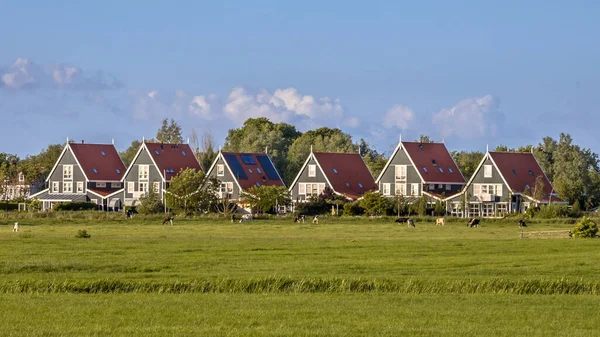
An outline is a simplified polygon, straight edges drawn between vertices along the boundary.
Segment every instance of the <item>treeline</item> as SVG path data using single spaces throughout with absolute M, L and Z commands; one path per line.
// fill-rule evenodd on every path
M 377 177 L 385 165 L 391 153 L 379 152 L 363 139 L 356 140 L 349 134 L 337 128 L 324 127 L 304 132 L 298 131 L 295 126 L 285 123 L 274 123 L 266 118 L 250 118 L 239 128 L 229 130 L 222 151 L 241 152 L 268 152 L 286 184 L 290 184 L 311 151 L 330 152 L 360 153 L 373 175 Z M 502 145 L 495 147 L 494 151 L 533 152 L 559 195 L 581 210 L 587 210 L 600 204 L 600 179 L 598 155 L 589 149 L 576 145 L 569 134 L 560 134 L 559 138 L 545 137 L 536 145 L 527 145 L 512 149 Z M 35 182 L 47 175 L 54 165 L 63 148 L 62 144 L 50 145 L 38 154 L 22 159 L 15 155 L 0 153 L 0 180 L 16 180 L 18 172 L 24 172 L 27 182 Z M 208 131 L 199 136 L 195 130 L 191 132 L 190 143 L 204 169 L 208 169 L 218 153 L 212 134 Z M 479 151 L 452 151 L 451 154 L 467 180 L 472 175 L 485 154 Z M 169 143 L 184 143 L 181 127 L 173 120 L 164 119 L 154 138 L 145 140 Z M 125 164 L 130 164 L 143 140 L 135 140 L 120 154 Z M 425 135 L 414 141 L 430 142 L 434 141 Z

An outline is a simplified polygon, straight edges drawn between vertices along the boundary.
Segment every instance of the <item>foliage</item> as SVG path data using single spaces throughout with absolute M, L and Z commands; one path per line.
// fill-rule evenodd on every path
M 452 151 L 451 154 L 457 165 L 466 179 L 469 180 L 474 173 L 479 164 L 484 157 L 484 153 L 475 151 L 474 152 L 460 151 Z
M 141 214 L 156 214 L 164 212 L 164 206 L 159 195 L 154 189 L 153 184 L 149 184 L 149 189 L 147 193 L 139 198 L 140 205 L 136 207 L 137 211 Z
M 217 152 L 215 150 L 215 143 L 213 135 L 210 131 L 206 131 L 202 134 L 202 138 L 203 139 L 199 140 L 195 129 L 192 130 L 192 136 L 191 145 L 196 156 L 202 167 L 207 172 L 217 156 Z
M 394 198 L 393 203 L 393 214 L 397 216 L 405 216 L 409 215 L 410 211 L 411 205 L 409 202 L 409 199 L 403 196 L 399 195 L 398 195 Z
M 142 144 L 142 142 L 138 140 L 133 140 L 128 148 L 124 151 L 119 153 L 120 156 L 122 160 L 126 167 L 127 167 L 133 162 L 134 158 Z
M 43 203 L 39 199 L 35 198 L 30 200 L 27 206 L 27 210 L 30 212 L 34 212 L 41 211 Z
M 160 142 L 170 144 L 179 144 L 183 143 L 183 140 L 181 127 L 174 119 L 170 119 L 164 118 L 160 128 L 157 132 L 156 137 L 157 141 Z
M 442 216 L 446 214 L 446 210 L 445 206 L 443 202 L 437 199 L 434 207 L 434 211 L 436 216 Z
M 91 236 L 88 232 L 87 234 L 87 230 L 78 230 L 77 234 L 74 236 L 77 238 L 91 238 Z
M 391 210 L 393 206 L 390 208 L 390 200 L 376 191 L 369 191 L 363 194 L 363 198 L 359 204 L 362 209 L 364 209 L 364 214 L 369 215 L 386 215 L 389 208 Z
M 284 186 L 253 186 L 253 187 L 242 193 L 242 200 L 246 203 L 259 208 L 264 213 L 274 212 L 277 205 L 289 205 L 291 201 L 288 189 Z
M 290 171 L 286 170 L 288 166 L 286 159 L 293 142 L 302 134 L 293 126 L 286 123 L 273 123 L 268 118 L 263 117 L 259 118 L 250 118 L 246 120 L 241 128 L 229 130 L 223 149 L 224 151 L 262 153 L 267 151 L 274 165 L 286 183 L 292 182 L 293 176 L 285 175 Z M 298 172 L 293 171 L 294 175 Z
M 554 204 L 550 204 L 546 205 L 541 205 L 537 211 L 535 208 L 531 207 L 527 210 L 532 209 L 531 214 L 537 218 L 544 219 L 563 218 L 568 217 L 572 217 L 578 214 L 573 211 L 569 210 L 568 205 Z
M 595 238 L 598 232 L 598 228 L 597 224 L 593 220 L 588 217 L 583 217 L 575 226 L 572 231 L 574 237 L 579 238 Z
M 353 201 L 355 202 L 350 202 L 345 204 L 344 206 L 343 215 L 346 216 L 356 216 L 363 215 L 365 212 L 364 208 L 362 208 L 361 203 L 360 201 Z
M 410 209 L 411 212 L 420 216 L 424 216 L 427 215 L 429 197 L 428 197 L 424 195 L 420 197 L 417 200 L 411 204 Z
M 371 172 L 374 177 L 380 176 L 379 175 L 385 166 L 387 162 L 387 160 L 384 154 L 377 151 L 368 144 L 365 140 L 361 138 L 359 145 L 359 150 L 362 157 L 365 163 Z
M 55 206 L 54 205 L 53 211 L 85 211 L 94 210 L 98 207 L 95 203 L 87 202 L 67 202 L 63 203 L 60 203 Z
M 299 214 L 308 215 L 318 215 L 327 214 L 329 211 L 329 205 L 325 199 L 320 197 L 313 197 L 306 202 L 296 203 L 295 208 L 295 213 Z
M 197 212 L 201 210 L 209 210 L 217 201 L 217 194 L 219 190 L 220 183 L 214 178 L 208 177 L 201 171 L 197 171 L 194 169 L 189 168 L 181 171 L 175 176 L 171 180 L 169 187 L 165 196 L 167 204 L 170 208 L 181 212 L 185 215 L 189 215 Z
M 63 150 L 64 145 L 60 144 L 52 144 L 38 154 L 36 155 L 28 156 L 20 162 L 20 170 L 24 173 L 27 183 L 33 183 L 46 178 L 55 164 Z

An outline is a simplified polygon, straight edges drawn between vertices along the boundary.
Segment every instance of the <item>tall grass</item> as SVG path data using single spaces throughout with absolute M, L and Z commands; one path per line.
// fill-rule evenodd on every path
M 386 293 L 409 294 L 506 294 L 529 295 L 600 295 L 600 282 L 568 279 L 564 278 L 556 279 L 515 280 L 503 279 L 473 280 L 438 280 L 398 279 L 302 278 L 280 277 L 269 277 L 242 279 L 223 278 L 219 279 L 199 279 L 179 281 L 129 280 L 110 279 L 96 280 L 20 280 L 4 281 L 0 283 L 0 293 L 10 293 L 14 294 L 25 293 L 117 293 L 152 293 L 161 294 L 214 293 L 263 294 L 286 293 Z

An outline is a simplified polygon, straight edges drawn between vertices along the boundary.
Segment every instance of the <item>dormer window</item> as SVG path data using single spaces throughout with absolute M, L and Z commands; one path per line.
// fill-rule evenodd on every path
M 120 169 L 117 168 L 116 170 L 117 174 L 121 174 L 121 173 Z
M 432 160 L 432 164 L 435 168 L 436 164 L 436 161 L 434 160 Z
M 181 151 L 183 156 L 187 156 L 186 152 L 183 150 Z
M 256 186 L 259 187 L 262 185 L 258 182 L 256 182 Z
M 158 156 L 159 155 L 159 151 L 157 150 L 153 151 L 156 153 L 154 154 Z

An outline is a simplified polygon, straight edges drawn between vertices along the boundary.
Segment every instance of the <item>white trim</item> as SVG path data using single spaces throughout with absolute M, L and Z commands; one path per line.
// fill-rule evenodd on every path
M 498 167 L 490 153 L 490 152 L 486 152 L 489 154 L 490 154 L 489 157 L 494 166 L 498 172 L 498 173 L 502 179 L 505 185 L 506 187 L 507 185 L 507 190 L 508 194 L 512 193 L 513 192 L 513 188 L 507 182 L 507 181 L 501 171 Z
M 105 198 L 108 198 L 113 196 L 119 193 L 124 191 L 124 188 L 122 188 L 112 193 L 107 195 Z
M 76 184 L 76 193 L 81 194 L 85 194 L 85 183 L 82 181 L 77 181 Z M 81 185 L 81 191 L 80 193 L 79 188 Z
M 432 194 L 427 191 L 422 191 L 422 195 L 426 195 L 427 196 L 435 199 L 440 201 L 444 201 L 444 199 L 439 196 Z
M 75 165 L 69 164 L 63 164 L 62 167 L 62 181 L 73 181 L 74 177 L 73 166 Z M 70 177 L 68 179 L 65 175 L 66 172 L 64 171 L 69 171 L 69 170 L 66 170 L 67 166 L 70 169 Z
M 405 147 L 402 148 L 402 149 L 408 158 L 412 165 L 415 170 L 420 178 L 421 178 L 421 182 L 422 184 L 426 183 L 425 180 L 421 174 L 419 169 L 415 164 L 411 157 L 405 149 Z M 407 175 L 408 177 L 408 173 L 407 171 Z
M 265 154 L 269 160 L 272 166 L 276 172 L 279 178 L 279 179 L 282 183 L 284 187 L 288 187 L 285 184 L 285 183 L 281 177 L 277 169 L 271 159 L 267 152 Z M 266 176 L 266 173 L 262 173 L 265 174 Z M 264 170 L 264 167 L 263 168 Z
M 88 189 L 88 191 L 87 192 L 97 196 L 103 199 L 105 198 L 105 197 L 98 193 L 93 191 L 92 189 Z
M 129 166 L 126 170 L 121 179 L 122 182 L 124 182 L 126 177 L 133 167 L 135 162 L 139 156 L 142 150 L 145 146 L 145 142 L 142 141 L 142 143 L 136 154 L 132 160 Z
M 314 159 L 313 155 L 312 150 L 311 152 L 307 158 L 302 166 L 293 182 L 290 185 L 289 189 L 290 193 L 292 191 L 294 186 L 300 177 L 304 169 L 307 165 L 311 158 L 312 156 Z M 316 163 L 316 157 L 314 160 L 315 160 Z
M 316 177 L 316 169 L 317 165 L 315 164 L 309 164 L 308 167 L 308 177 L 311 178 Z
M 331 183 L 328 178 L 327 174 L 325 174 L 325 173 L 313 152 L 311 152 L 296 177 L 292 184 L 290 186 L 289 191 L 291 192 L 296 183 L 300 177 L 302 173 L 308 164 L 312 157 L 314 161 L 325 178 L 327 183 L 332 190 L 337 194 L 345 197 L 352 200 L 352 199 L 347 196 L 335 191 L 332 184 Z
M 402 142 L 399 142 L 395 149 L 389 158 L 386 164 L 375 181 L 377 185 L 380 181 L 383 175 L 391 164 L 391 163 L 402 144 Z
M 206 174 L 208 176 L 212 171 L 220 158 L 227 169 L 230 173 L 233 178 L 234 181 L 238 187 L 241 195 L 241 194 L 243 190 L 238 180 L 231 169 L 227 161 L 224 157 L 222 151 L 219 151 L 217 156 L 214 161 L 209 170 Z M 232 152 L 230 152 L 226 152 L 229 154 L 236 154 Z M 215 175 L 219 181 L 220 181 L 217 176 Z
M 531 154 L 536 162 L 536 163 L 542 172 L 549 183 L 551 188 L 551 191 L 555 191 L 553 192 L 556 193 L 556 191 L 553 186 L 552 183 L 547 176 L 545 172 L 537 160 L 537 159 L 533 153 L 533 147 L 532 145 L 532 150 Z
M 46 188 L 46 189 L 40 191 L 34 194 L 29 196 L 27 199 L 33 199 L 37 197 L 39 195 L 43 194 L 44 192 L 48 192 L 49 195 L 50 188 Z
M 48 176 L 45 181 L 48 182 L 50 178 L 56 169 L 59 163 L 67 150 L 67 148 L 71 148 L 69 146 L 68 140 L 67 138 L 67 143 L 63 149 L 63 150 L 55 163 L 55 164 L 52 169 L 49 173 Z
M 217 171 L 216 176 L 219 177 L 224 177 L 225 175 L 225 165 L 223 164 L 217 164 L 216 167 L 217 167 Z M 222 168 L 222 172 L 219 172 L 221 168 Z

